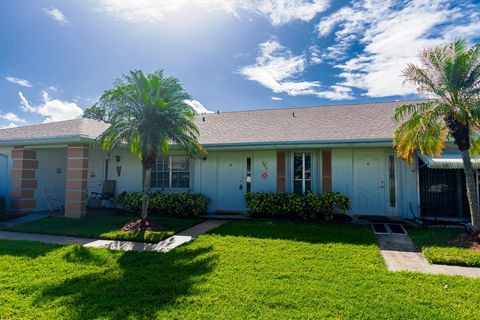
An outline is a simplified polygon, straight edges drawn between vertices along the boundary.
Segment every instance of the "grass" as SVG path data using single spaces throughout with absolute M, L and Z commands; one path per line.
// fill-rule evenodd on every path
M 480 253 L 466 248 L 460 248 L 450 244 L 448 241 L 454 238 L 465 231 L 464 229 L 442 228 L 432 228 L 430 229 L 414 229 L 409 231 L 410 236 L 415 242 L 417 246 L 421 250 L 425 257 L 430 263 L 456 265 L 471 266 L 480 267 Z
M 387 271 L 371 232 L 358 226 L 295 222 L 239 221 L 229 223 L 190 243 L 165 254 L 110 251 L 72 246 L 65 247 L 27 242 L 0 241 L 0 318 L 61 319 L 315 319 L 329 318 L 344 319 L 480 319 L 480 280 L 439 275 Z
M 166 227 L 166 231 L 154 232 L 126 232 L 120 231 L 121 227 L 134 218 L 132 216 L 112 215 L 104 215 L 106 216 L 90 217 L 82 219 L 69 219 L 61 217 L 48 217 L 43 219 L 2 228 L 4 230 L 11 231 L 46 234 L 75 236 L 91 238 L 121 240 L 149 242 L 158 242 L 174 234 L 202 221 L 201 219 L 184 219 L 164 217 L 150 217 L 149 219 L 156 222 L 161 225 Z

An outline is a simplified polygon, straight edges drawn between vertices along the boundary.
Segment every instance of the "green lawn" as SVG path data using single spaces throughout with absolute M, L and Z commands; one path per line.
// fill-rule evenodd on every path
M 415 242 L 417 246 L 423 253 L 426 258 L 430 263 L 475 266 L 480 267 L 480 252 L 476 252 L 469 249 L 455 247 L 447 242 L 464 231 L 464 229 L 442 228 L 432 228 L 430 229 L 414 229 L 408 232 Z
M 167 230 L 159 232 L 125 232 L 119 231 L 123 225 L 134 218 L 132 216 L 112 215 L 107 215 L 96 217 L 89 217 L 82 219 L 70 219 L 59 217 L 48 217 L 44 219 L 2 228 L 3 230 L 36 233 L 42 233 L 56 235 L 64 235 L 105 239 L 138 241 L 153 242 L 157 242 L 169 237 L 178 232 L 203 221 L 200 219 L 187 219 L 160 217 L 150 217 L 150 219 L 167 228 Z
M 218 229 L 166 254 L 111 251 L 71 246 L 66 247 L 28 242 L 0 241 L 0 318 L 57 319 L 253 319 L 320 319 L 325 318 L 350 319 L 480 319 L 480 281 L 466 278 L 401 272 L 393 273 L 386 270 L 374 238 L 370 231 L 357 226 L 293 222 L 244 221 L 228 223 Z

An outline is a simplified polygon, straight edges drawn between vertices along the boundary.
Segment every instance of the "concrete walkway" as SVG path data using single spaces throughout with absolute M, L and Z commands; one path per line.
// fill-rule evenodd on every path
M 431 264 L 427 262 L 422 254 L 416 247 L 413 241 L 409 236 L 401 235 L 378 235 L 377 240 L 384 260 L 388 270 L 393 271 L 409 271 L 430 274 L 456 275 L 474 278 L 480 278 L 480 268 Z
M 36 214 L 31 214 L 8 220 L 1 222 L 0 221 L 0 226 L 3 227 L 8 227 L 13 226 L 18 224 L 30 222 L 42 219 L 48 217 L 48 215 L 44 214 L 34 213 Z
M 102 248 L 107 248 L 113 250 L 132 251 L 143 252 L 147 251 L 158 252 L 167 252 L 179 246 L 189 242 L 201 234 L 216 228 L 224 223 L 224 220 L 208 220 L 183 231 L 158 243 L 146 243 L 130 241 L 104 240 L 93 239 L 77 237 L 49 235 L 17 232 L 0 231 L 0 239 L 21 241 L 22 240 L 65 245 L 81 245 L 85 247 Z

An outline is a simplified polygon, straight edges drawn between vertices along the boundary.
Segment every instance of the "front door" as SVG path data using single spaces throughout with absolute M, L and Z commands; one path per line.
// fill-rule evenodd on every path
M 246 170 L 247 159 L 244 153 L 236 152 L 230 152 L 228 153 L 222 153 L 219 158 L 218 169 L 218 202 L 217 211 L 235 212 L 240 212 L 245 211 L 244 200 L 244 196 L 247 187 Z
M 386 154 L 382 151 L 354 151 L 354 210 L 356 214 L 373 215 L 387 215 L 386 206 Z

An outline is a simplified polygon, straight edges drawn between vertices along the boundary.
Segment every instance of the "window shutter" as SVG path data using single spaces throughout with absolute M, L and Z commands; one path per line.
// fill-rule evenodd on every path
M 322 153 L 322 192 L 331 192 L 332 190 L 332 173 L 331 154 L 331 150 L 323 150 Z
M 285 193 L 286 191 L 286 156 L 285 151 L 277 151 L 277 192 L 280 193 Z

